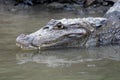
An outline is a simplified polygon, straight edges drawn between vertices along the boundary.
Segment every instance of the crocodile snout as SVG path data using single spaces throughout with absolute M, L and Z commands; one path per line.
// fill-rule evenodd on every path
M 25 48 L 29 48 L 33 46 L 31 46 L 32 38 L 28 35 L 23 34 L 19 35 L 16 39 L 16 44 L 18 47 Z

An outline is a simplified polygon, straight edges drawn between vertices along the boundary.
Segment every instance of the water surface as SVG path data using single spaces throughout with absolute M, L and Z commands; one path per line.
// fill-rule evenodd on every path
M 85 49 L 79 49 L 81 48 L 73 49 L 64 49 L 56 50 L 36 51 L 35 50 L 27 51 L 23 50 L 19 48 L 15 45 L 15 39 L 19 34 L 23 33 L 28 34 L 37 30 L 41 27 L 45 25 L 49 20 L 53 18 L 58 19 L 64 18 L 64 17 L 68 18 L 83 17 L 78 14 L 74 14 L 71 12 L 47 12 L 42 11 L 38 13 L 34 12 L 30 14 L 27 14 L 23 12 L 13 13 L 0 13 L 0 80 L 120 80 L 120 47 L 118 46 L 112 46 L 100 47 Z M 101 14 L 97 14 L 93 16 L 101 16 Z

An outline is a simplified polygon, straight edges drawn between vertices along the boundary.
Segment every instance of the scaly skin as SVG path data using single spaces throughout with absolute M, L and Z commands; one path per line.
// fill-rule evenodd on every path
M 105 15 L 105 16 L 108 20 L 107 25 L 105 25 L 105 26 L 106 30 L 105 28 L 102 32 L 99 33 L 99 43 L 103 45 L 110 44 L 120 44 L 120 0 L 117 0 L 119 1 L 115 3 L 114 6 L 109 9 Z
M 23 47 L 36 49 L 47 48 L 56 48 L 73 47 L 78 47 L 95 46 L 100 45 L 115 44 L 119 44 L 120 42 L 120 0 L 112 7 L 111 7 L 105 15 L 105 18 L 98 18 L 100 17 L 94 18 L 93 17 L 83 18 L 67 19 L 55 20 L 53 19 L 48 22 L 48 24 L 39 30 L 35 32 L 28 35 L 25 35 L 23 34 L 17 37 L 16 41 L 18 46 Z M 100 31 L 96 28 L 100 28 L 104 30 Z

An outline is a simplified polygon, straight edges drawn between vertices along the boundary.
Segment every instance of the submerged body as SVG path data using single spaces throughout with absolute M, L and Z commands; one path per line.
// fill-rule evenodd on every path
M 21 35 L 17 37 L 16 41 L 18 46 L 26 48 L 40 49 L 41 48 L 55 48 L 72 47 L 81 47 L 102 45 L 111 44 L 115 44 L 113 43 L 118 44 L 116 43 L 120 44 L 120 9 L 120 1 L 119 1 L 106 13 L 105 18 L 98 18 L 100 17 L 95 18 L 91 17 L 87 18 L 83 18 L 67 19 L 55 20 L 53 19 L 48 22 L 48 24 L 39 30 L 35 32 L 28 35 L 21 34 Z M 97 30 L 100 28 L 105 28 L 105 31 L 104 29 L 101 31 Z

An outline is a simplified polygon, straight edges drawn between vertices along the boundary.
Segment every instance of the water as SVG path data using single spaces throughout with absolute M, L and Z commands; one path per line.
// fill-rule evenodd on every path
M 120 80 L 120 47 L 118 46 L 112 46 L 84 49 L 64 49 L 56 50 L 36 51 L 35 50 L 27 51 L 23 50 L 19 48 L 15 45 L 15 39 L 19 34 L 23 33 L 28 34 L 37 30 L 41 27 L 43 26 L 52 18 L 58 19 L 66 17 L 66 18 L 83 17 L 77 14 L 73 14 L 72 12 L 47 12 L 42 11 L 38 13 L 34 12 L 30 14 L 26 14 L 26 12 L 10 13 L 0 13 L 0 80 Z M 99 16 L 99 14 L 95 15 L 93 16 Z

